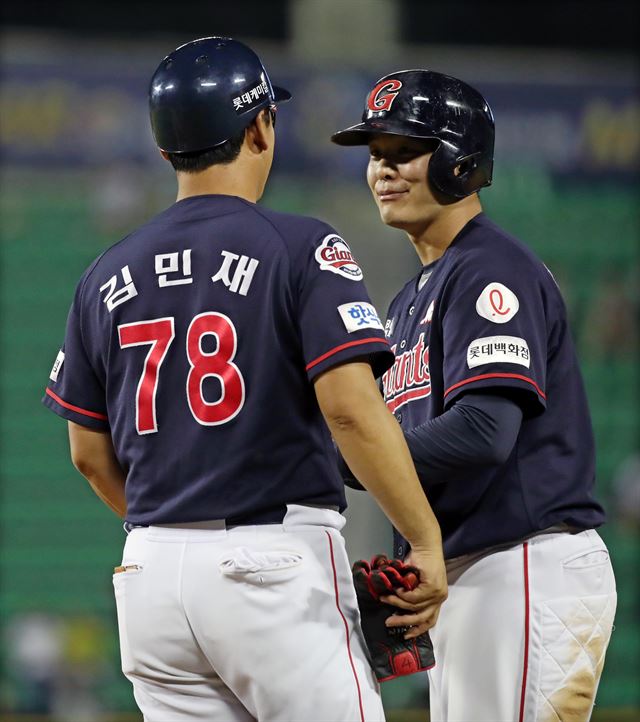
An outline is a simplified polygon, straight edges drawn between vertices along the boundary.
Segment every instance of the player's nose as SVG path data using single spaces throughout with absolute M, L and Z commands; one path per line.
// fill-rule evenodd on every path
M 385 180 L 393 178 L 397 175 L 397 167 L 391 160 L 383 156 L 378 161 L 376 165 L 376 175 L 378 179 Z

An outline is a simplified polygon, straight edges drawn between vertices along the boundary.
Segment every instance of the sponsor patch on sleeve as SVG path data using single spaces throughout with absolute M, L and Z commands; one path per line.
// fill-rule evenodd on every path
M 50 380 L 57 382 L 60 369 L 61 369 L 65 356 L 64 351 L 60 350 L 53 365 L 50 375 Z
M 530 353 L 527 341 L 519 337 L 507 336 L 492 336 L 476 339 L 470 343 L 467 352 L 467 364 L 470 369 L 481 365 L 493 363 L 512 363 L 530 368 Z
M 347 243 L 339 236 L 335 234 L 329 234 L 322 241 L 322 242 L 315 252 L 315 258 L 319 265 L 320 269 L 330 271 L 350 280 L 359 281 L 363 279 L 363 273 L 352 253 Z
M 363 302 L 352 302 L 338 306 L 338 310 L 345 326 L 348 332 L 351 333 L 363 329 L 375 328 L 381 330 L 385 330 L 373 305 Z
M 482 317 L 494 323 L 502 324 L 507 322 L 515 316 L 519 309 L 519 302 L 517 297 L 514 292 L 501 283 L 493 282 L 486 286 L 478 298 L 476 304 L 476 311 Z

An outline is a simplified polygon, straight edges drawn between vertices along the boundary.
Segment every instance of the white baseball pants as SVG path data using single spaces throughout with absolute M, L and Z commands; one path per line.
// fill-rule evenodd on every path
M 225 528 L 224 522 L 206 522 L 181 526 L 155 526 L 133 529 L 126 541 L 121 570 L 114 577 L 123 672 L 133 684 L 135 699 L 147 722 L 352 722 L 385 722 L 379 689 L 367 657 L 348 558 L 340 530 L 346 520 L 333 510 L 291 505 L 282 524 Z
M 590 717 L 611 633 L 617 600 L 614 575 L 606 546 L 595 530 L 578 533 L 544 533 L 512 547 L 452 560 L 448 565 L 449 595 L 431 632 L 436 661 L 436 667 L 429 672 L 431 709 L 431 722 L 587 722 Z

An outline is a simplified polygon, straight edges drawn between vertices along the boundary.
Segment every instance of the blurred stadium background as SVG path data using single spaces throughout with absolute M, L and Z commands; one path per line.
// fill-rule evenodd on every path
M 69 463 L 65 425 L 40 405 L 42 391 L 63 336 L 66 315 L 76 281 L 90 260 L 135 226 L 174 201 L 175 183 L 170 167 L 157 156 L 147 124 L 146 94 L 148 78 L 162 57 L 179 44 L 204 35 L 227 34 L 250 43 L 259 51 L 273 79 L 291 89 L 295 99 L 279 111 L 276 163 L 264 203 L 277 209 L 319 216 L 335 225 L 352 245 L 364 269 L 370 293 L 382 314 L 396 289 L 417 269 L 417 259 L 402 234 L 383 228 L 364 183 L 365 151 L 334 148 L 327 139 L 334 130 L 357 121 L 368 86 L 382 74 L 401 68 L 426 67 L 463 78 L 483 91 L 495 111 L 497 132 L 495 184 L 481 194 L 488 213 L 538 251 L 560 283 L 568 305 L 590 399 L 598 445 L 598 493 L 611 519 L 602 532 L 611 550 L 619 587 L 619 606 L 594 720 L 640 719 L 640 464 L 639 423 L 640 217 L 640 110 L 637 57 L 638 6 L 630 2 L 433 2 L 413 0 L 277 0 L 221 2 L 44 2 L 7 0 L 3 12 L 0 118 L 1 167 L 0 506 L 0 719 L 77 722 L 138 720 L 129 685 L 120 674 L 110 574 L 125 537 L 117 518 L 100 503 Z M 370 501 L 352 494 L 347 535 L 351 559 L 390 549 L 390 527 Z M 427 693 L 426 679 L 415 676 L 382 687 L 391 720 L 425 720 Z

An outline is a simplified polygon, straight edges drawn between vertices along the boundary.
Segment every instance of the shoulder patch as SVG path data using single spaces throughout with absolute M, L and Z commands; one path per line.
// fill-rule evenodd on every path
M 496 363 L 510 363 L 530 367 L 530 351 L 526 340 L 520 337 L 506 336 L 490 336 L 476 339 L 469 344 L 467 351 L 467 362 L 469 369 L 485 364 Z
M 57 382 L 59 373 L 63 364 L 65 356 L 64 351 L 60 350 L 56 358 L 50 373 L 50 380 Z
M 519 303 L 517 295 L 504 285 L 498 282 L 492 282 L 486 286 L 476 301 L 476 311 L 482 317 L 494 323 L 502 324 L 507 322 L 515 316 L 519 309 Z
M 322 242 L 315 252 L 315 259 L 319 265 L 320 269 L 330 271 L 350 280 L 359 281 L 363 279 L 363 273 L 352 253 L 348 245 L 341 237 L 336 234 L 329 234 L 322 241 Z
M 364 302 L 352 302 L 338 306 L 338 310 L 342 319 L 346 329 L 350 333 L 363 329 L 372 328 L 383 330 L 383 327 L 376 310 L 372 304 Z

